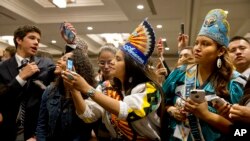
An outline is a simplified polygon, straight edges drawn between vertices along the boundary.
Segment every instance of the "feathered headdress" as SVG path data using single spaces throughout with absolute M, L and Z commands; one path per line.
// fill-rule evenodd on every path
M 129 37 L 128 41 L 121 49 L 126 53 L 127 53 L 134 59 L 139 63 L 144 65 L 146 64 L 149 57 L 150 57 L 154 50 L 155 44 L 155 34 L 151 26 L 148 22 L 147 20 L 144 20 L 132 33 Z

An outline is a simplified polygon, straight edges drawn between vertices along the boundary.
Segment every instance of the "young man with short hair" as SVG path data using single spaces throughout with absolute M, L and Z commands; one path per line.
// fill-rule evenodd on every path
M 31 139 L 35 137 L 35 132 L 39 110 L 41 98 L 44 88 L 43 86 L 47 86 L 53 79 L 54 74 L 53 73 L 55 67 L 53 61 L 47 58 L 43 58 L 35 57 L 38 49 L 41 36 L 41 30 L 34 26 L 24 25 L 15 30 L 14 35 L 14 41 L 16 49 L 16 54 L 11 58 L 7 60 L 0 64 L 0 113 L 2 113 L 2 122 L 0 125 L 0 139 L 4 139 L 10 141 L 15 141 L 17 133 L 17 116 L 20 108 L 20 104 L 24 103 L 25 114 L 24 115 L 24 139 L 26 140 Z M 25 61 L 25 64 L 21 63 Z
M 246 38 L 239 36 L 234 36 L 230 41 L 228 46 L 229 52 L 229 54 L 237 71 L 241 73 L 246 77 L 248 78 L 250 74 L 250 42 Z

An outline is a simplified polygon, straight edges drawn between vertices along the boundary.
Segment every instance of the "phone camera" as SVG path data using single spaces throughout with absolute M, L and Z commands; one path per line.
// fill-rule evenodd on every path
M 196 91 L 191 91 L 191 94 L 196 94 L 198 92 Z

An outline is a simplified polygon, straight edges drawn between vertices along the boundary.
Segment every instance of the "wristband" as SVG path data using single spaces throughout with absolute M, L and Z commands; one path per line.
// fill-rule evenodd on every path
M 87 95 L 89 97 L 94 97 L 96 90 L 93 88 L 92 88 L 88 90 Z

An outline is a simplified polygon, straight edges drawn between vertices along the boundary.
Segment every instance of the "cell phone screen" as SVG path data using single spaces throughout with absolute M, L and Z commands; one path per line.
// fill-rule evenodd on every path
M 73 60 L 69 58 L 68 57 L 67 64 L 67 69 L 71 71 L 73 71 Z
M 71 43 L 73 43 L 75 39 L 76 36 L 74 32 L 66 27 L 64 22 L 63 24 L 62 22 L 61 27 L 61 29 L 64 37 L 65 39 L 66 40 Z
M 73 42 L 75 38 L 75 34 L 69 29 L 65 28 L 64 31 L 64 33 L 69 41 L 72 42 Z

